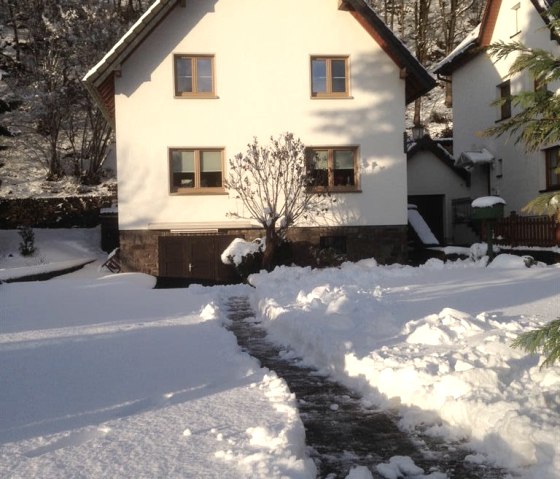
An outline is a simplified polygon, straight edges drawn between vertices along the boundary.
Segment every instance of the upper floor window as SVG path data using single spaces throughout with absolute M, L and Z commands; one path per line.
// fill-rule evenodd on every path
M 313 178 L 311 190 L 315 191 L 359 191 L 358 170 L 358 151 L 357 147 L 316 147 L 318 148 L 308 148 L 309 166 L 312 178 Z
M 317 57 L 311 57 L 311 83 L 312 97 L 349 97 L 348 61 L 348 57 Z
M 545 79 L 539 79 L 535 78 L 534 81 L 534 92 L 549 93 L 548 84 Z
M 214 193 L 223 191 L 223 150 L 219 149 L 170 149 L 169 153 L 170 169 L 170 191 L 173 193 Z
M 214 88 L 214 57 L 201 55 L 175 55 L 174 60 L 175 96 L 180 97 L 212 97 L 215 95 Z
M 511 87 L 509 80 L 497 86 L 500 103 L 500 120 L 506 119 L 511 117 L 512 108 L 511 107 Z
M 514 30 L 511 36 L 511 37 L 515 36 L 520 33 L 520 25 L 519 23 L 520 19 L 519 17 L 520 3 L 518 3 L 512 7 L 513 18 L 512 19 L 513 28 Z
M 560 189 L 560 147 L 548 148 L 550 149 L 545 150 L 546 166 L 546 189 Z

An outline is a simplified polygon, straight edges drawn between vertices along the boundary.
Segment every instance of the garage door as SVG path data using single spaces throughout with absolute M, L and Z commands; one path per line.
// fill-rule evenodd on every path
M 159 276 L 171 278 L 186 278 L 197 280 L 224 282 L 234 281 L 236 277 L 233 267 L 223 264 L 220 258 L 221 254 L 234 238 L 234 236 L 224 235 L 212 235 L 210 236 L 163 236 L 159 238 Z

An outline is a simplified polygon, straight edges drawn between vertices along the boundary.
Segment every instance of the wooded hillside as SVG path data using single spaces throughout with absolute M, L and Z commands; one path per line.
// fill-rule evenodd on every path
M 80 80 L 151 3 L 147 0 L 0 0 L 0 196 L 55 195 L 88 193 L 114 180 L 107 158 L 112 137 L 111 129 L 93 103 Z M 384 20 L 428 68 L 452 50 L 479 21 L 484 0 L 370 0 L 375 9 Z M 409 123 L 426 123 L 434 136 L 449 135 L 451 126 L 450 110 L 444 105 L 445 89 L 439 86 L 427 97 L 416 102 L 409 112 Z

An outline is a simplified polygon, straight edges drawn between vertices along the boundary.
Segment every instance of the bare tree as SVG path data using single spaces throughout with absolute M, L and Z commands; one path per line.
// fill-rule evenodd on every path
M 324 215 L 328 209 L 330 197 L 324 194 L 312 193 L 311 188 L 313 181 L 312 166 L 303 143 L 291 133 L 284 133 L 276 139 L 272 138 L 269 146 L 261 146 L 256 138 L 248 146 L 245 154 L 239 153 L 234 158 L 229 160 L 229 174 L 225 183 L 227 188 L 235 192 L 246 210 L 246 213 L 230 212 L 230 216 L 239 218 L 254 219 L 258 221 L 265 231 L 265 248 L 263 256 L 263 267 L 268 270 L 274 268 L 275 254 L 288 229 L 300 220 Z
M 82 0 L 1 0 L 0 6 L 7 8 L 12 23 L 21 22 L 29 36 L 25 52 L 22 56 L 20 71 L 12 77 L 17 79 L 17 89 L 25 101 L 25 108 L 36 135 L 28 135 L 29 145 L 47 166 L 47 179 L 56 180 L 71 172 L 86 184 L 100 183 L 102 168 L 111 136 L 111 128 L 99 113 L 81 82 L 83 76 L 103 51 L 107 50 L 125 30 L 142 12 L 148 2 L 141 0 L 99 1 Z

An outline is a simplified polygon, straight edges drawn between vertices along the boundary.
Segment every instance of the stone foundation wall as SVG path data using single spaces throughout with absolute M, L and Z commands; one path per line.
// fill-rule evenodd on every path
M 292 244 L 293 259 L 296 264 L 304 266 L 314 266 L 314 257 L 311 251 L 319 247 L 321 237 L 328 236 L 346 236 L 346 255 L 349 261 L 356 261 L 367 258 L 374 258 L 381 264 L 406 263 L 407 225 L 392 226 L 319 227 L 311 228 L 292 228 L 288 234 L 288 239 Z M 137 271 L 158 276 L 159 268 L 158 238 L 162 236 L 190 236 L 194 233 L 172 233 L 168 231 L 138 230 L 122 230 L 120 234 L 120 255 L 123 271 Z M 263 236 L 264 232 L 258 229 L 219 230 L 218 234 L 225 234 L 250 240 Z

